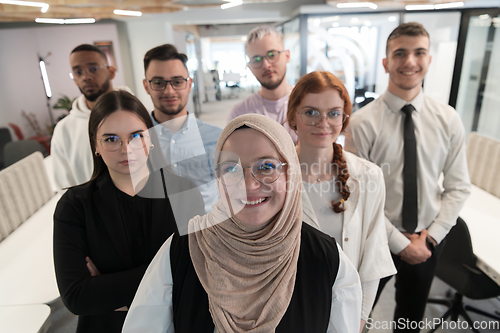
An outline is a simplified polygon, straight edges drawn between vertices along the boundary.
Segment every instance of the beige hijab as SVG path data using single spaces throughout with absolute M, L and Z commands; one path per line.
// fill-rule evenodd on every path
M 257 227 L 246 226 L 230 214 L 229 210 L 221 200 L 214 206 L 212 212 L 202 217 L 196 217 L 190 221 L 190 231 L 199 230 L 189 234 L 189 245 L 192 261 L 197 274 L 209 298 L 209 308 L 218 332 L 274 332 L 286 311 L 289 305 L 294 289 L 300 245 L 300 236 L 302 220 L 301 191 L 302 182 L 298 158 L 290 135 L 280 124 L 265 116 L 253 114 L 248 114 L 236 118 L 228 124 L 219 137 L 216 150 L 219 152 L 230 134 L 236 129 L 244 125 L 263 133 L 272 142 L 287 164 L 287 194 L 283 208 L 268 225 Z M 220 158 L 216 155 L 215 165 Z

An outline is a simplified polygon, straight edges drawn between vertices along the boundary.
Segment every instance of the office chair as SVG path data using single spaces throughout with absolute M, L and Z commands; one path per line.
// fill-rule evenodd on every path
M 36 136 L 29 137 L 28 140 L 32 140 L 38 142 L 44 146 L 48 154 L 50 155 L 50 146 L 51 136 L 40 135 L 36 135 Z M 24 135 L 21 130 L 16 124 L 10 123 L 9 122 L 9 126 L 13 129 L 15 134 L 19 141 L 20 140 L 24 140 Z
M 37 151 L 44 152 L 44 148 L 42 144 L 32 140 L 19 140 L 15 141 L 9 142 L 5 145 L 3 153 L 4 155 L 4 159 L 5 167 L 9 166 L 13 164 L 27 156 Z
M 473 312 L 500 321 L 500 316 L 493 314 L 463 303 L 463 296 L 467 297 L 471 299 L 486 299 L 495 297 L 500 295 L 500 286 L 497 284 L 484 273 L 477 268 L 476 263 L 476 258 L 473 252 L 471 240 L 468 228 L 464 220 L 459 217 L 456 224 L 448 234 L 446 243 L 438 262 L 436 272 L 436 276 L 456 290 L 454 297 L 449 299 L 428 299 L 427 303 L 439 304 L 448 306 L 449 308 L 441 318 L 441 322 L 451 317 L 451 321 L 457 321 L 459 316 L 463 317 L 469 324 L 469 328 L 476 333 L 481 332 L 473 327 L 473 322 L 466 311 Z M 431 332 L 435 332 L 441 325 L 434 328 Z
M 4 147 L 7 143 L 12 141 L 11 135 L 9 129 L 7 128 L 2 127 L 1 129 L 0 127 L 0 169 L 2 169 L 4 165 L 4 160 L 3 153 Z

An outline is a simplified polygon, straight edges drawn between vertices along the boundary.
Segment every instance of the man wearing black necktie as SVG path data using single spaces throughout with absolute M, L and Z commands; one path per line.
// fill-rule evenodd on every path
M 362 157 L 379 165 L 383 170 L 386 187 L 385 215 L 389 244 L 398 272 L 396 276 L 396 306 L 394 319 L 397 323 L 420 322 L 423 317 L 427 298 L 444 238 L 456 222 L 459 212 L 470 192 L 470 183 L 465 152 L 465 131 L 459 115 L 454 109 L 423 94 L 422 83 L 431 62 L 429 34 L 421 24 L 407 23 L 399 26 L 387 38 L 386 57 L 383 61 L 384 68 L 389 75 L 388 89 L 381 97 L 353 114 L 350 123 L 351 140 L 346 140 L 347 149 Z M 397 325 L 394 332 L 419 332 L 418 327 L 414 329 L 405 325 Z M 378 296 L 388 281 L 391 277 L 381 280 Z M 444 190 L 440 187 L 439 178 L 443 173 L 444 177 L 442 185 Z

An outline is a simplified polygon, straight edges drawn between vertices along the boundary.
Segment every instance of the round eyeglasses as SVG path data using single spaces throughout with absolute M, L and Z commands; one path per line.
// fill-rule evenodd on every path
M 111 152 L 118 151 L 121 147 L 123 143 L 123 139 L 115 135 L 105 135 L 98 140 L 103 148 L 107 151 Z M 142 149 L 146 146 L 147 142 L 147 136 L 142 132 L 140 133 L 135 133 L 131 135 L 127 140 L 128 145 L 131 149 L 136 150 Z
M 244 177 L 244 168 L 250 168 L 253 178 L 263 184 L 270 184 L 276 181 L 280 176 L 282 171 L 282 167 L 288 163 L 283 163 L 279 160 L 275 158 L 264 158 L 256 161 L 250 166 L 244 167 L 237 163 L 233 162 L 222 162 L 216 165 L 214 172 L 217 179 L 226 187 L 238 185 Z
M 301 113 L 298 113 L 302 122 L 307 126 L 316 126 L 321 123 L 321 122 L 324 117 L 331 126 L 341 126 L 346 120 L 349 116 L 344 111 L 338 110 L 329 111 L 329 112 L 325 114 L 321 114 L 320 112 L 316 110 L 311 109 L 305 111 Z
M 92 76 L 96 75 L 97 72 L 102 68 L 109 68 L 109 66 L 107 65 L 103 65 L 99 66 L 97 65 L 93 65 L 85 68 L 74 68 L 69 74 L 70 78 L 73 79 L 81 78 L 85 72 L 87 75 Z
M 272 51 L 268 51 L 266 55 L 262 56 L 257 55 L 252 57 L 248 63 L 252 68 L 257 69 L 261 68 L 263 64 L 264 58 L 270 63 L 276 63 L 279 59 L 281 53 L 286 51 L 282 51 L 270 50 Z
M 152 90 L 157 91 L 161 91 L 165 90 L 168 84 L 171 83 L 170 84 L 174 90 L 181 90 L 186 88 L 188 79 L 186 79 L 181 77 L 179 78 L 175 78 L 171 80 L 167 80 L 156 78 L 149 80 L 148 81 Z

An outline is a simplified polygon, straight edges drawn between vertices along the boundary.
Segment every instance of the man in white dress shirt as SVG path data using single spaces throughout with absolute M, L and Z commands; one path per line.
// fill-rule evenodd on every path
M 387 192 L 385 208 L 386 222 L 389 244 L 397 270 L 396 279 L 396 306 L 394 319 L 398 324 L 394 332 L 419 332 L 418 328 L 408 327 L 407 323 L 418 322 L 422 320 L 429 291 L 435 272 L 438 257 L 443 245 L 442 241 L 455 224 L 459 212 L 470 192 L 470 183 L 465 152 L 465 131 L 459 115 L 454 109 L 425 95 L 422 90 L 422 84 L 431 61 L 429 33 L 419 23 L 407 23 L 398 26 L 387 39 L 386 57 L 383 61 L 384 68 L 389 75 L 388 89 L 381 97 L 353 114 L 350 124 L 351 141 L 347 143 L 347 148 L 356 154 L 380 166 L 383 170 Z M 388 281 L 390 277 L 381 280 L 378 295 Z M 437 181 L 444 173 L 443 191 Z

